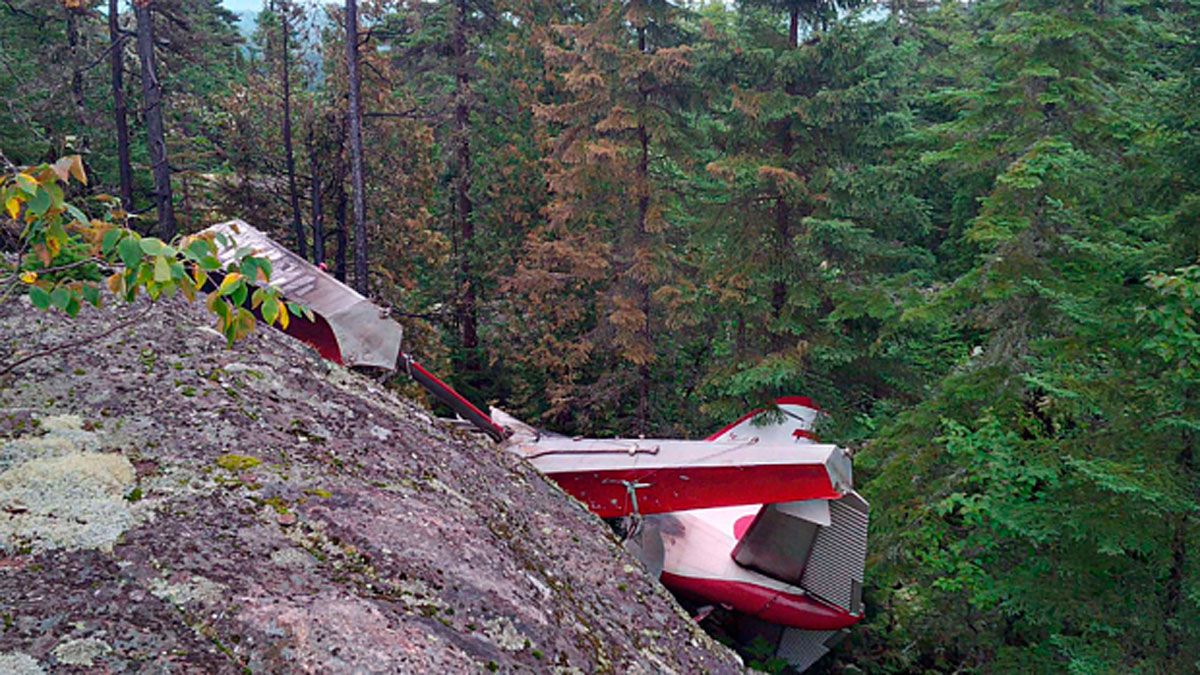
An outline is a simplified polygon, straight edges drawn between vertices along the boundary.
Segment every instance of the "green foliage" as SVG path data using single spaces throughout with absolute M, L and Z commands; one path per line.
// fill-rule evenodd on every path
M 78 155 L 18 171 L 0 179 L 0 199 L 7 216 L 22 225 L 19 237 L 21 256 L 0 282 L 0 300 L 23 286 L 32 304 L 39 309 L 57 309 L 74 318 L 85 304 L 100 307 L 102 283 L 112 295 L 132 303 L 142 291 L 152 300 L 180 293 L 191 302 L 211 281 L 217 287 L 208 296 L 206 306 L 217 318 L 217 328 L 231 344 L 252 332 L 257 320 L 251 310 L 257 309 L 267 324 L 287 328 L 290 313 L 307 311 L 283 300 L 278 290 L 270 285 L 271 261 L 241 249 L 227 266 L 218 259 L 218 244 L 228 248 L 231 243 L 210 235 L 186 236 L 170 243 L 141 235 L 111 220 L 91 219 L 66 200 L 64 191 L 73 179 L 80 184 L 88 183 L 81 159 Z

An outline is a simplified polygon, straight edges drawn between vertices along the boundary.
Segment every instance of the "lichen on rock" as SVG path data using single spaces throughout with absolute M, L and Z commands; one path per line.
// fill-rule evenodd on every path
M 55 647 L 52 652 L 59 664 L 77 666 L 92 667 L 97 659 L 112 650 L 108 644 L 101 640 L 93 638 L 85 638 L 65 641 Z
M 36 660 L 26 654 L 18 652 L 0 652 L 0 673 L 4 673 L 7 675 L 45 675 L 45 671 Z
M 41 420 L 45 436 L 13 439 L 0 447 L 0 460 L 6 468 L 0 475 L 0 551 L 10 554 L 21 550 L 38 551 L 61 548 L 70 550 L 88 548 L 110 549 L 120 535 L 137 521 L 125 496 L 137 475 L 130 461 L 123 454 L 80 451 L 95 446 L 94 434 L 83 431 L 78 416 L 50 416 Z

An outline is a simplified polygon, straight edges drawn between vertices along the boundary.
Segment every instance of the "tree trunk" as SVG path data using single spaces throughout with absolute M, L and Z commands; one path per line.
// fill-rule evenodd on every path
M 789 23 L 789 39 L 788 44 L 790 49 L 794 49 L 798 47 L 799 43 L 799 11 L 797 7 L 790 10 Z
M 168 241 L 176 235 L 177 229 L 173 207 L 171 184 L 171 173 L 166 149 L 163 122 L 161 85 L 157 77 L 155 58 L 151 6 L 152 0 L 135 0 L 134 7 L 137 24 L 137 47 L 141 64 L 144 105 L 144 113 L 147 129 L 149 152 L 155 184 L 155 193 L 158 221 L 158 232 L 161 239 Z
M 77 132 L 81 138 L 88 125 L 83 87 L 83 66 L 80 62 L 79 54 L 80 50 L 80 35 L 78 25 L 79 14 L 75 9 L 67 8 L 66 13 L 66 22 L 69 51 L 72 67 L 71 90 L 77 121 L 79 125 Z
M 1182 673 L 1192 664 L 1192 656 L 1183 652 L 1187 631 L 1179 622 L 1179 612 L 1183 605 L 1186 592 L 1184 582 L 1189 565 L 1189 541 L 1194 521 L 1190 513 L 1184 512 L 1176 515 L 1171 526 L 1171 564 L 1165 589 L 1164 624 L 1166 635 L 1167 666 L 1177 666 Z M 1198 480 L 1195 450 L 1195 435 L 1190 429 L 1182 433 L 1181 443 L 1182 447 L 1177 456 L 1177 471 L 1185 480 L 1189 488 L 1195 489 Z M 1193 389 L 1189 386 L 1183 393 L 1183 411 L 1188 417 L 1193 410 L 1191 403 L 1194 399 Z M 1193 494 L 1195 498 L 1200 499 L 1200 494 Z
M 306 237 L 301 219 L 299 192 L 296 177 L 291 119 L 290 80 L 290 25 L 289 21 L 290 3 L 284 2 L 280 11 L 281 39 L 281 75 L 283 94 L 283 116 L 282 127 L 289 192 L 290 205 L 292 213 L 292 227 L 296 242 L 297 252 L 303 258 L 308 258 Z
M 791 208 L 784 196 L 780 195 L 776 199 L 775 209 L 777 254 L 779 262 L 777 272 L 782 275 L 787 265 L 787 254 L 791 247 Z M 785 305 L 788 290 L 785 280 L 781 278 L 774 282 L 772 290 L 772 315 L 775 320 L 780 318 Z M 797 49 L 799 40 L 799 10 L 794 6 L 790 11 L 788 49 Z M 784 119 L 781 125 L 781 151 L 784 159 L 790 158 L 793 151 L 793 141 L 790 130 L 790 119 Z M 773 346 L 779 349 L 782 341 L 780 335 Z M 788 94 L 794 94 L 790 85 L 786 88 Z
M 311 201 L 312 213 L 311 217 L 313 236 L 313 262 L 318 265 L 324 264 L 325 255 L 325 235 L 323 223 L 323 209 L 319 159 L 315 139 L 315 133 L 316 121 L 309 130 L 307 142 L 307 150 L 310 160 L 311 182 Z
M 460 237 L 458 322 L 464 357 L 464 369 L 469 372 L 479 371 L 476 285 L 472 274 L 471 265 L 474 249 L 473 203 L 470 196 L 472 167 L 469 133 L 470 109 L 470 74 L 467 47 L 467 0 L 456 0 L 456 12 L 452 46 L 456 69 L 455 120 L 457 171 L 455 190 L 455 220 Z
M 111 45 L 111 86 L 114 105 L 120 189 L 122 208 L 130 212 L 133 208 L 132 186 L 133 182 L 130 155 L 130 143 L 124 85 L 124 36 L 120 32 L 118 0 L 108 0 L 108 26 Z
M 344 283 L 347 278 L 347 261 L 346 256 L 348 223 L 347 216 L 348 197 L 344 187 L 347 176 L 347 169 L 345 159 L 345 150 L 347 131 L 347 120 L 343 118 L 338 121 L 338 144 L 335 156 L 336 162 L 334 173 L 335 204 L 335 217 L 338 223 L 338 228 L 335 233 L 335 277 Z
M 777 197 L 775 207 L 776 242 L 778 265 L 777 273 L 782 277 L 786 271 L 788 260 L 788 253 L 791 248 L 791 208 L 785 196 L 781 194 Z M 786 303 L 787 291 L 786 281 L 782 278 L 777 278 L 773 284 L 772 293 L 772 314 L 774 319 L 779 319 Z M 793 150 L 793 142 L 786 120 L 782 129 L 781 151 L 784 158 L 789 158 Z
M 349 87 L 349 130 L 352 196 L 353 201 L 355 289 L 364 296 L 368 295 L 369 289 L 366 228 L 362 137 L 361 82 L 359 69 L 357 11 L 357 0 L 346 0 L 345 11 L 347 60 Z
M 642 116 L 649 105 L 648 96 L 642 92 L 637 131 L 640 149 L 637 171 L 638 193 L 636 245 L 639 250 L 649 247 L 647 225 L 650 201 L 649 156 L 649 135 Z M 638 435 L 644 435 L 648 432 L 650 412 L 649 407 L 651 376 L 649 362 L 642 362 L 638 368 L 638 398 L 636 428 Z M 651 312 L 650 291 L 648 283 L 643 279 L 635 279 L 643 318 L 643 322 L 640 332 L 645 345 L 649 349 L 653 349 L 653 345 L 650 322 Z M 644 26 L 637 29 L 639 50 L 644 54 L 648 51 Z M 635 260 L 641 252 L 635 250 Z

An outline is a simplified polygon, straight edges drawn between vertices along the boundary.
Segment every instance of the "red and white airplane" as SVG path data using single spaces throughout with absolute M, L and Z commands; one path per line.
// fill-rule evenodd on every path
M 238 252 L 250 250 L 273 261 L 272 282 L 289 298 L 313 310 L 313 320 L 294 316 L 286 332 L 316 348 L 323 357 L 346 365 L 403 369 L 460 416 L 522 457 L 598 515 L 627 530 L 626 544 L 680 601 L 706 614 L 720 607 L 725 630 L 744 643 L 764 638 L 778 656 L 800 671 L 811 666 L 863 615 L 862 592 L 869 506 L 853 489 L 850 457 L 844 449 L 818 442 L 812 430 L 820 409 L 804 397 L 780 397 L 772 410 L 755 410 L 702 441 L 644 438 L 580 439 L 539 431 L 495 409 L 488 416 L 401 351 L 402 328 L 381 308 L 240 220 L 208 228 L 216 236 L 223 263 L 235 262 Z
M 494 409 L 491 418 L 514 432 L 504 443 L 603 518 L 633 518 L 633 534 L 627 543 L 667 588 L 696 606 L 720 606 L 732 611 L 725 627 L 746 643 L 761 637 L 774 647 L 776 655 L 802 670 L 824 655 L 846 629 L 862 619 L 861 591 L 866 552 L 868 505 L 853 489 L 849 454 L 836 446 L 818 443 L 812 430 L 820 411 L 810 399 L 785 396 L 775 400 L 776 410 L 756 410 L 701 441 L 665 439 L 579 439 L 538 432 Z

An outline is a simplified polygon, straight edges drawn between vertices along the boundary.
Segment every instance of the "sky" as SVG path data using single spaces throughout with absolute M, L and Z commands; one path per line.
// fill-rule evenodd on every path
M 222 0 L 222 4 L 229 9 L 237 13 L 248 12 L 256 12 L 261 10 L 263 4 L 262 0 Z

